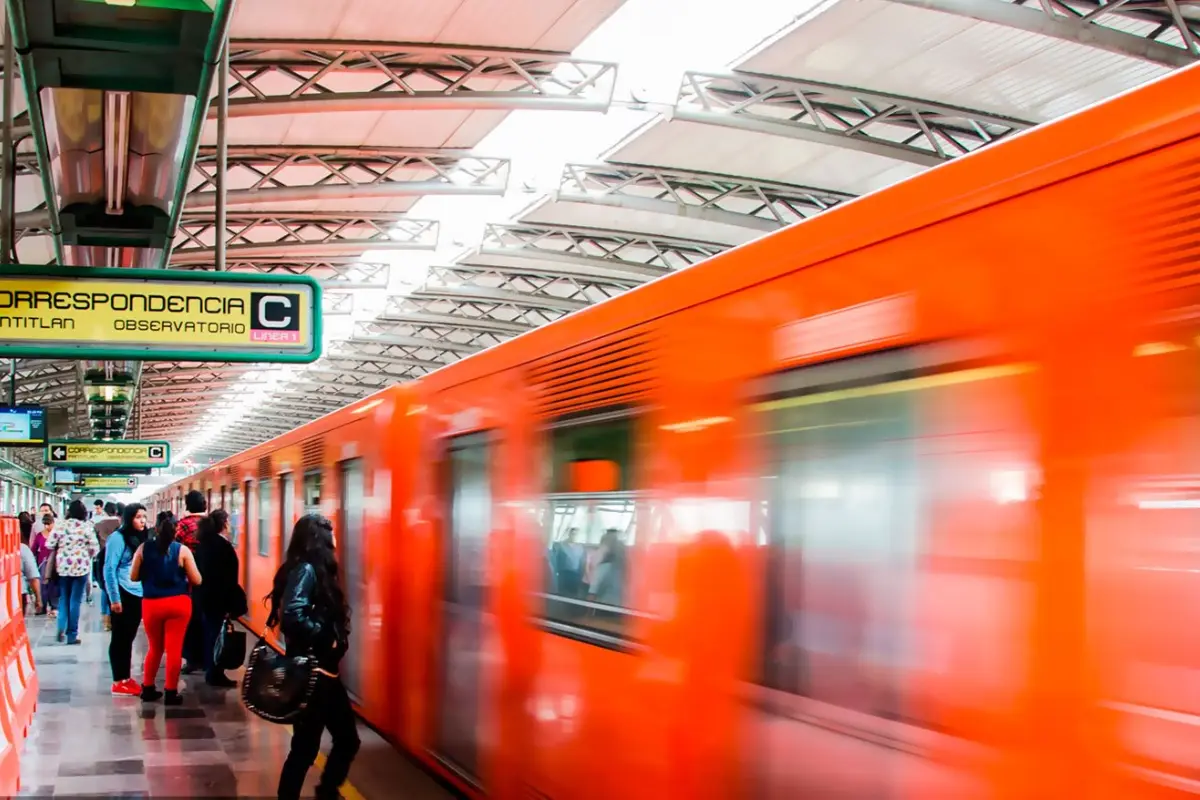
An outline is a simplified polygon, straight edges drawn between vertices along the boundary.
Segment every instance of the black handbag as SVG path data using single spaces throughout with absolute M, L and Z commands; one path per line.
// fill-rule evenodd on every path
M 317 660 L 313 655 L 289 656 L 279 653 L 261 638 L 251 652 L 248 665 L 242 680 L 241 695 L 246 708 L 264 720 L 279 724 L 288 724 L 299 718 L 308 707 L 320 674 L 317 670 Z
M 246 655 L 246 636 L 245 632 L 237 630 L 232 621 L 227 618 L 216 640 L 214 647 L 213 660 L 218 669 L 231 670 L 240 668 L 244 663 Z

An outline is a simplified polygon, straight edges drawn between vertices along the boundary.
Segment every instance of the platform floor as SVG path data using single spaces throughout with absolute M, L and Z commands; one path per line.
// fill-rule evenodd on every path
M 55 621 L 46 616 L 26 619 L 40 683 L 39 703 L 32 729 L 21 756 L 22 797 L 182 798 L 187 797 L 273 797 L 290 736 L 287 728 L 267 723 L 243 710 L 236 689 L 218 690 L 206 686 L 199 675 L 183 679 L 184 705 L 167 709 L 160 702 L 144 704 L 137 698 L 113 697 L 107 653 L 108 635 L 101 630 L 98 605 L 83 607 L 80 645 L 70 646 L 55 642 Z M 452 796 L 422 770 L 363 725 L 359 725 L 363 746 L 342 792 L 347 800 L 386 798 L 438 800 Z M 146 642 L 142 633 L 135 647 L 135 678 L 140 678 L 140 661 Z M 311 797 L 324 756 L 309 773 L 307 796 Z

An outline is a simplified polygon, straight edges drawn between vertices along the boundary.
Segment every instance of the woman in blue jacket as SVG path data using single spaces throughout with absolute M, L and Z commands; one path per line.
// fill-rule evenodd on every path
M 142 620 L 142 584 L 131 579 L 131 569 L 134 555 L 147 538 L 147 511 L 141 504 L 133 503 L 123 509 L 121 527 L 109 536 L 106 543 L 103 572 L 105 589 L 111 608 L 111 634 L 109 652 L 113 680 L 112 694 L 118 696 L 141 696 L 141 684 L 131 676 L 132 647 Z

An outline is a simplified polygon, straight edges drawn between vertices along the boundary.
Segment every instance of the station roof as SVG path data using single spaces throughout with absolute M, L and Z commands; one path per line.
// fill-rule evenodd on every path
M 588 305 L 1044 122 L 1085 107 L 1200 59 L 1200 3 L 1195 0 L 798 0 L 692 0 L 683 16 L 675 0 L 294 0 L 239 4 L 231 28 L 226 231 L 215 225 L 216 127 L 210 113 L 170 267 L 212 269 L 216 237 L 225 236 L 230 270 L 316 277 L 325 287 L 326 355 L 313 365 L 285 366 L 151 362 L 143 364 L 129 437 L 171 440 L 179 456 L 222 456 L 246 448 L 395 382 L 417 377 Z M 79 369 L 69 362 L 23 361 L 18 364 L 19 400 L 80 407 Z M 35 212 L 43 201 L 26 138 L 18 162 L 18 212 Z M 21 261 L 44 264 L 54 256 L 47 236 L 30 224 L 18 244 Z

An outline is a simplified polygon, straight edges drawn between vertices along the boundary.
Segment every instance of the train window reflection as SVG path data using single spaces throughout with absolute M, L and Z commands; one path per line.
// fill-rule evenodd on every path
M 633 467 L 634 421 L 630 416 L 606 414 L 562 424 L 551 431 L 551 491 L 540 514 L 545 543 L 542 560 L 545 617 L 552 629 L 592 641 L 607 642 L 587 635 L 588 630 L 607 636 L 622 633 L 628 616 L 629 557 L 637 538 L 638 506 Z
M 1029 526 L 1032 446 L 1015 382 L 1026 366 L 956 368 L 918 377 L 863 373 L 850 385 L 819 386 L 758 405 L 773 465 L 764 479 L 770 540 L 763 684 L 772 689 L 882 717 L 918 722 L 934 708 L 967 707 L 1010 693 L 1019 664 L 1016 650 L 999 644 L 1025 611 L 1017 564 L 1032 558 L 1018 532 Z M 929 679 L 921 713 L 905 693 L 919 674 Z
M 629 553 L 637 534 L 636 495 L 632 492 L 614 492 L 601 494 L 551 495 L 543 515 L 543 524 L 547 539 L 545 554 L 545 579 L 546 617 L 552 621 L 615 633 L 620 632 L 626 615 Z

